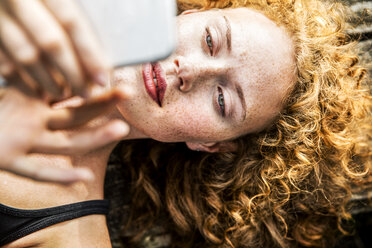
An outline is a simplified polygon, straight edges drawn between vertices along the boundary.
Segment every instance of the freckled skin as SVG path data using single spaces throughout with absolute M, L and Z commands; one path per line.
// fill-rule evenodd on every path
M 142 67 L 138 66 L 122 68 L 115 71 L 114 86 L 121 86 L 130 87 L 134 94 L 128 99 L 118 104 L 118 109 L 125 119 L 145 136 L 164 142 L 212 142 L 230 140 L 245 134 L 261 130 L 275 119 L 282 107 L 282 101 L 288 93 L 288 89 L 293 85 L 295 76 L 294 69 L 294 54 L 292 41 L 285 31 L 263 15 L 247 8 L 215 10 L 182 15 L 177 18 L 178 32 L 178 45 L 176 50 L 168 59 L 159 62 L 166 75 L 167 88 L 161 108 L 156 104 L 145 91 L 142 75 Z M 238 96 L 234 90 L 237 84 L 241 86 L 245 96 L 246 112 L 246 119 L 242 122 L 237 118 L 222 117 L 218 109 L 218 86 L 223 90 L 226 108 L 235 110 L 239 118 L 242 108 Z M 214 44 L 221 44 L 221 48 L 218 53 L 211 56 L 205 41 L 207 26 L 220 35 L 212 37 Z M 227 50 L 226 39 L 226 29 L 223 16 L 227 17 L 231 24 L 231 53 Z M 180 86 L 180 78 L 182 78 L 184 85 Z

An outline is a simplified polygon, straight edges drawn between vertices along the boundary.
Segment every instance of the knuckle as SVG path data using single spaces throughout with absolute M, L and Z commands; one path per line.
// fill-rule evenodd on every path
M 91 145 L 88 145 L 84 142 L 82 142 L 73 138 L 72 138 L 66 142 L 62 148 L 62 150 L 64 154 L 75 155 L 82 155 L 89 151 L 89 147 L 87 147 Z
M 60 22 L 63 27 L 67 30 L 73 30 L 77 25 L 77 20 L 75 16 L 71 13 L 67 13 L 60 16 Z
M 60 146 L 59 150 L 64 153 L 69 153 L 73 150 L 72 145 L 73 145 L 70 139 L 65 139 L 63 140 L 65 141 L 61 142 L 61 146 Z
M 62 50 L 63 48 L 64 43 L 65 40 L 63 35 L 59 33 L 54 33 L 56 34 L 44 35 L 46 36 L 42 39 L 40 39 L 40 45 L 41 49 L 47 52 L 58 52 Z
M 40 44 L 42 49 L 43 50 L 47 52 L 57 52 L 61 50 L 62 49 L 62 45 L 60 41 L 56 40 L 47 40 L 49 41 L 44 41 Z
M 89 149 L 85 146 L 87 145 L 81 144 L 74 144 L 69 147 L 66 147 L 64 151 L 66 154 L 75 155 L 82 155 L 86 153 Z
M 55 133 L 53 137 L 52 135 L 52 138 L 48 138 L 48 142 L 44 142 L 47 144 L 48 144 L 50 140 L 54 140 L 54 142 L 56 145 L 55 147 L 54 145 L 54 150 L 57 151 L 62 154 L 67 152 L 71 149 L 72 143 L 70 138 L 68 134 L 62 133 Z
M 33 178 L 33 179 L 42 181 L 44 179 L 42 171 L 38 170 L 33 170 L 35 171 L 30 172 L 28 176 L 31 178 Z

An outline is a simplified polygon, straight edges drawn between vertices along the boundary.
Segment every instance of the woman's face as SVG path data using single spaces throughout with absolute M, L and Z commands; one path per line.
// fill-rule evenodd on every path
M 260 13 L 246 8 L 239 9 L 215 10 L 200 12 L 187 12 L 177 17 L 178 35 L 178 46 L 172 56 L 152 66 L 150 64 L 123 68 L 116 71 L 113 82 L 114 86 L 124 86 L 135 94 L 118 104 L 118 109 L 129 123 L 148 137 L 165 142 L 216 142 L 234 139 L 245 134 L 262 130 L 274 120 L 283 106 L 283 102 L 295 80 L 294 52 L 292 42 L 284 30 Z M 157 91 L 154 83 L 152 69 L 156 70 Z

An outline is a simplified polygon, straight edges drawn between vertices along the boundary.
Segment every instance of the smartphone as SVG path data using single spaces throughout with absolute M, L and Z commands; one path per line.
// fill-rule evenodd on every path
M 78 0 L 78 2 L 90 21 L 112 65 L 116 67 L 156 61 L 164 59 L 170 55 L 176 46 L 176 0 Z

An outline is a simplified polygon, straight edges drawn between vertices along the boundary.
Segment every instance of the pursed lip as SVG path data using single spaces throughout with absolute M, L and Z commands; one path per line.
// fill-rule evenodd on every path
M 143 71 L 142 69 L 143 75 L 144 83 L 146 90 L 149 95 L 160 107 L 162 106 L 162 102 L 164 97 L 167 85 L 165 79 L 165 75 L 163 70 L 158 62 L 154 63 L 147 63 L 143 65 Z M 157 83 L 158 84 L 155 83 L 153 75 L 154 71 Z

